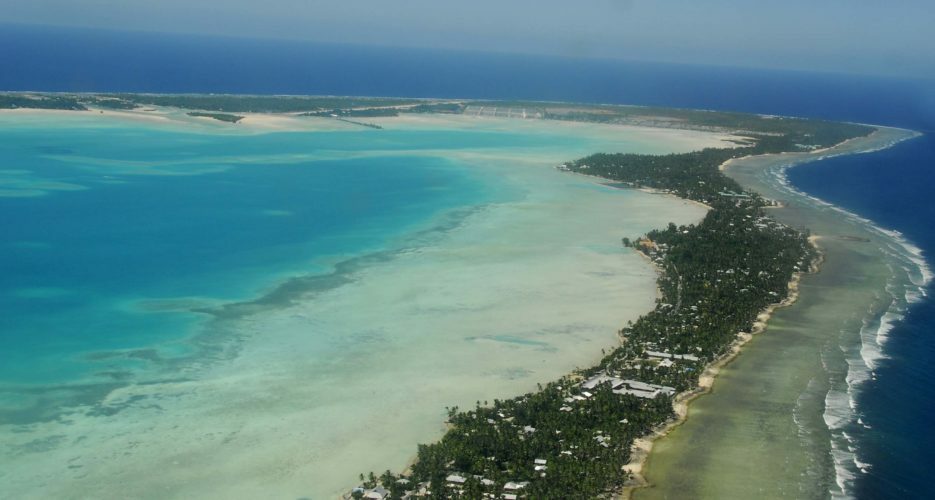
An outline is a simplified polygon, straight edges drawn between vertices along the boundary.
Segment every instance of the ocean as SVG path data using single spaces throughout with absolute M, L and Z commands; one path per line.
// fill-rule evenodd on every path
M 851 75 L 493 54 L 211 38 L 0 25 L 0 66 L 18 70 L 0 72 L 0 90 L 311 94 L 558 100 L 699 108 L 812 117 L 906 127 L 925 135 L 880 152 L 827 159 L 788 170 L 788 178 L 795 187 L 900 233 L 928 258 L 935 253 L 931 195 L 935 157 L 935 86 L 930 82 Z M 853 464 L 838 465 L 839 480 L 846 475 L 849 494 L 862 498 L 926 497 L 933 487 L 928 471 L 935 463 L 935 432 L 927 424 L 935 403 L 935 386 L 927 382 L 935 354 L 930 335 L 935 329 L 935 303 L 930 294 L 904 300 L 906 307 L 869 326 L 869 336 L 882 339 L 872 378 L 851 389 L 848 401 L 853 422 L 842 429 L 847 439 L 835 445 L 854 457 Z M 113 255 L 104 262 L 85 262 L 63 270 L 65 263 L 35 262 L 32 268 L 3 269 L 5 279 L 15 284 L 44 268 L 71 281 L 25 290 L 74 313 L 77 322 L 93 316 L 67 288 L 79 286 L 87 265 L 104 267 L 122 278 L 91 292 L 102 295 L 141 278 L 130 255 Z M 175 265 L 195 269 L 189 295 L 235 298 L 252 291 L 225 286 L 222 278 L 211 274 L 211 256 L 167 241 L 165 250 Z M 51 229 L 81 257 L 93 242 L 86 235 L 70 233 L 56 213 L 41 214 L 43 224 L 22 224 L 5 216 L 3 227 L 25 245 L 42 240 L 34 233 Z M 100 223 L 107 237 L 126 237 L 141 228 L 120 227 L 121 215 L 104 213 L 90 201 L 81 202 L 82 191 L 67 192 L 77 200 L 68 212 Z M 227 186 L 226 196 L 252 195 L 250 206 L 258 212 L 290 212 L 289 204 L 256 186 Z M 394 195 L 382 191 L 383 181 L 402 188 L 428 181 L 421 177 L 437 166 L 425 165 L 410 179 L 385 179 L 362 163 L 353 167 L 374 175 L 376 185 L 362 187 L 368 195 L 392 204 Z M 132 189 L 171 194 L 169 201 L 182 208 L 198 198 L 195 193 L 176 192 L 171 177 L 141 181 Z M 250 239 L 194 221 L 188 222 L 193 235 L 228 238 L 252 261 Z M 302 217 L 340 242 L 346 220 L 322 221 L 322 215 L 311 212 Z M 268 273 L 287 274 L 291 267 L 274 253 L 263 256 L 270 265 L 249 270 L 259 278 Z M 275 230 L 275 224 L 295 224 L 293 219 L 256 216 L 245 230 Z M 345 174 L 329 173 L 328 182 L 353 182 L 354 169 Z M 250 167 L 240 167 L 229 173 L 249 185 Z M 102 181 L 95 191 L 108 196 L 130 196 L 130 192 L 116 193 Z M 291 195 L 302 198 L 302 186 L 315 185 L 326 179 L 307 178 Z M 22 199 L 2 198 L 4 215 Z M 460 203 L 442 196 L 426 202 L 450 206 Z M 3 318 L 3 332 L 16 331 L 15 319 Z M 281 242 L 282 247 L 313 244 L 301 239 Z M 35 349 L 46 348 L 41 331 L 32 342 Z M 157 275 L 150 285 L 155 297 L 163 284 Z M 110 338 L 114 349 L 127 349 L 124 339 Z M 402 220 L 418 223 L 418 213 L 405 213 Z M 443 181 L 472 183 L 470 176 Z M 14 298 L 3 307 L 25 307 Z M 68 179 L 59 182 L 80 184 L 88 179 Z M 188 153 L 204 153 L 195 144 Z M 449 191 L 466 195 L 454 186 Z
M 851 399 L 858 423 L 849 423 L 844 429 L 859 463 L 868 465 L 857 477 L 853 492 L 857 498 L 921 498 L 931 491 L 932 483 L 928 472 L 935 461 L 935 431 L 931 430 L 930 416 L 935 409 L 935 395 L 927 381 L 935 362 L 935 346 L 930 339 L 935 326 L 935 302 L 930 284 L 924 296 L 895 297 L 897 307 L 889 309 L 883 320 L 872 325 L 872 344 L 879 343 L 879 359 L 873 360 L 873 377 L 860 385 Z M 789 169 L 787 175 L 794 187 L 874 221 L 879 226 L 897 231 L 921 249 L 924 256 L 929 257 L 935 252 L 935 234 L 930 221 L 935 220 L 935 205 L 931 201 L 932 188 L 935 184 L 935 139 L 929 134 L 886 150 L 862 155 L 832 158 Z M 826 182 L 833 176 L 838 182 Z

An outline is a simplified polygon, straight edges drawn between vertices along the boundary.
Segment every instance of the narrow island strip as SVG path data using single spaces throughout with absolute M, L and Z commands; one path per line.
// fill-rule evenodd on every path
M 647 189 L 702 203 L 710 209 L 700 224 L 668 227 L 622 238 L 621 244 L 650 258 L 658 272 L 659 297 L 653 310 L 619 330 L 621 344 L 593 365 L 546 384 L 533 393 L 477 405 L 472 410 L 448 409 L 447 433 L 436 443 L 419 445 L 411 466 L 403 473 L 361 474 L 359 486 L 347 493 L 346 498 L 597 498 L 617 496 L 643 484 L 638 472 L 652 439 L 682 421 L 689 401 L 709 388 L 718 368 L 738 353 L 741 345 L 762 328 L 774 308 L 794 300 L 798 276 L 817 267 L 820 256 L 807 231 L 790 228 L 766 214 L 777 203 L 745 189 L 722 172 L 722 166 L 738 158 L 779 153 L 816 153 L 874 132 L 871 126 L 761 115 L 645 107 L 511 101 L 453 101 L 343 97 L 105 94 L 64 94 L 0 93 L 0 109 L 30 108 L 87 111 L 109 109 L 151 111 L 151 106 L 187 110 L 217 119 L 209 114 L 272 113 L 305 119 L 376 117 L 394 117 L 404 113 L 446 113 L 472 116 L 577 121 L 708 131 L 739 137 L 734 148 L 711 148 L 679 155 L 596 154 L 560 165 L 559 170 L 592 176 L 620 187 Z
M 817 270 L 821 258 L 809 232 L 785 226 L 766 213 L 778 203 L 746 190 L 722 172 L 721 166 L 734 158 L 788 152 L 816 152 L 873 132 L 874 128 L 862 125 L 745 115 L 744 128 L 733 133 L 750 139 L 731 149 L 711 148 L 689 153 L 662 155 L 626 154 L 597 154 L 559 165 L 560 170 L 593 176 L 621 187 L 648 189 L 705 204 L 711 209 L 700 224 L 665 227 L 634 238 L 623 237 L 622 244 L 648 257 L 657 269 L 660 295 L 653 310 L 619 330 L 621 344 L 590 368 L 582 369 L 516 398 L 475 405 L 471 410 L 448 409 L 448 430 L 439 442 L 419 445 L 416 458 L 405 473 L 360 474 L 361 484 L 348 493 L 345 498 L 597 498 L 625 496 L 645 483 L 639 472 L 653 440 L 684 420 L 690 400 L 709 390 L 720 367 L 739 353 L 742 345 L 764 328 L 774 308 L 794 302 L 800 274 Z M 692 124 L 679 121 L 675 126 L 689 128 Z

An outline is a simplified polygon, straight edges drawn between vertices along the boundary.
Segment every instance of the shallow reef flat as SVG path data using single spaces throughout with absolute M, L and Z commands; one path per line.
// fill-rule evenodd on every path
M 739 356 L 722 369 L 712 391 L 691 403 L 687 421 L 656 442 L 643 473 L 651 486 L 635 491 L 636 499 L 677 498 L 822 498 L 846 494 L 857 465 L 843 429 L 847 424 L 856 423 L 851 401 L 862 380 L 869 378 L 884 341 L 877 333 L 886 331 L 881 317 L 905 307 L 907 301 L 928 279 L 928 271 L 911 244 L 861 218 L 792 189 L 785 180 L 784 169 L 830 155 L 851 154 L 877 150 L 913 137 L 913 132 L 883 128 L 868 137 L 852 140 L 823 152 L 752 157 L 731 161 L 725 172 L 745 186 L 783 204 L 771 213 L 787 225 L 810 228 L 824 257 L 819 273 L 803 275 L 794 305 L 775 311 L 765 332 L 748 342 Z
M 384 129 L 351 131 L 374 136 L 373 151 L 344 152 L 340 155 L 435 156 L 469 172 L 497 194 L 483 203 L 451 208 L 385 241 L 380 250 L 327 257 L 321 279 L 304 280 L 277 276 L 260 297 L 224 303 L 212 297 L 181 297 L 139 302 L 148 313 L 196 307 L 210 313 L 187 338 L 195 351 L 213 355 L 175 366 L 175 377 L 108 386 L 94 401 L 74 402 L 57 419 L 0 425 L 0 495 L 21 498 L 76 497 L 114 498 L 139 497 L 257 498 L 267 496 L 327 498 L 341 494 L 359 473 L 392 464 L 401 469 L 415 454 L 415 443 L 436 440 L 444 431 L 445 408 L 510 397 L 598 360 L 602 349 L 616 346 L 619 327 L 654 307 L 656 272 L 643 260 L 619 242 L 673 222 L 684 224 L 700 220 L 705 208 L 673 197 L 619 189 L 553 169 L 556 164 L 594 151 L 677 152 L 726 144 L 720 134 L 613 126 L 462 117 L 427 117 L 406 121 L 381 120 Z M 457 142 L 459 130 L 523 137 L 519 144 L 484 143 L 465 148 Z M 195 133 L 252 135 L 314 133 L 320 130 L 230 132 L 224 125 L 196 123 Z M 447 134 L 418 150 L 406 147 L 406 135 L 437 134 L 440 129 Z M 165 125 L 160 121 L 134 121 L 141 131 Z M 54 384 L 43 397 L 56 398 Z M 361 239 L 386 237 L 364 232 Z

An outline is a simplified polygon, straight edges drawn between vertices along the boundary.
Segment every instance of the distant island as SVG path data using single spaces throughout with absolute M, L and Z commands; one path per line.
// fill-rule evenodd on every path
M 774 116 L 648 107 L 507 101 L 271 96 L 0 93 L 0 109 L 129 110 L 150 106 L 181 108 L 193 117 L 205 117 L 233 124 L 245 118 L 238 113 L 286 113 L 297 116 L 335 119 L 375 128 L 354 118 L 396 116 L 409 113 L 438 113 L 607 123 L 729 133 L 738 138 L 736 148 L 710 148 L 688 153 L 661 155 L 600 153 L 557 165 L 558 170 L 597 177 L 618 187 L 647 189 L 704 204 L 710 209 L 700 224 L 661 228 L 645 234 L 621 235 L 621 244 L 649 258 L 658 271 L 659 297 L 653 310 L 619 330 L 621 345 L 603 356 L 600 362 L 539 387 L 538 391 L 505 400 L 479 401 L 472 410 L 448 409 L 448 431 L 438 443 L 419 445 L 416 459 L 408 471 L 361 474 L 359 486 L 346 495 L 353 498 L 549 498 L 591 498 L 610 495 L 634 484 L 630 467 L 634 442 L 676 419 L 676 406 L 698 392 L 699 378 L 707 367 L 732 355 L 736 344 L 761 327 L 771 309 L 794 298 L 797 275 L 814 269 L 820 258 L 807 232 L 783 225 L 767 214 L 774 202 L 744 188 L 721 172 L 722 165 L 736 158 L 774 153 L 819 151 L 874 132 L 870 126 Z

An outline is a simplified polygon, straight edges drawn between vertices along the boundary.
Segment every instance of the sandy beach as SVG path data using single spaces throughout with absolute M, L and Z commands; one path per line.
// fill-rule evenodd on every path
M 776 309 L 793 305 L 799 296 L 799 284 L 804 273 L 796 273 L 788 284 L 789 294 L 783 301 L 770 305 L 760 313 L 749 332 L 740 332 L 726 354 L 707 366 L 699 378 L 697 388 L 676 395 L 673 404 L 675 419 L 654 430 L 652 434 L 635 440 L 631 453 L 631 461 L 624 467 L 633 477 L 621 493 L 622 497 L 628 499 L 633 497 L 635 491 L 651 486 L 644 476 L 644 469 L 657 441 L 667 436 L 671 431 L 685 423 L 689 415 L 689 407 L 698 398 L 711 392 L 721 370 L 743 352 L 744 347 L 757 335 L 762 333 L 767 329 L 769 321 Z M 816 262 L 808 272 L 813 273 L 819 270 L 820 262 Z M 813 236 L 808 240 L 816 247 L 817 236 Z

